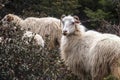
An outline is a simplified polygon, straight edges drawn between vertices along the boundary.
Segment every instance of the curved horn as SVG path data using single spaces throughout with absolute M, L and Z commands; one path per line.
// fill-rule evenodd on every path
M 79 17 L 77 16 L 72 16 L 77 20 L 79 20 Z
M 79 17 L 77 16 L 73 16 L 75 20 L 75 23 L 80 23 Z
M 61 17 L 62 20 L 66 15 L 63 14 Z

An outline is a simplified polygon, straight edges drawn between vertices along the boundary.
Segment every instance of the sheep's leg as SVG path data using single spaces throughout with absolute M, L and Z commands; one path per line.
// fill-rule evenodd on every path
M 50 43 L 49 41 L 48 46 L 49 50 L 53 50 L 51 49 L 55 48 L 54 40 L 50 37 Z
M 93 68 L 91 73 L 92 79 L 93 80 L 102 80 L 105 79 L 103 78 L 107 76 L 109 72 L 108 73 L 108 69 L 107 65 L 103 64 L 105 65 L 99 64 L 98 64 L 94 67 Z
M 78 75 L 80 80 L 90 80 L 86 77 L 88 76 L 84 74 L 85 75 L 79 74 L 81 75 Z
M 92 76 L 92 80 L 103 80 L 103 77 L 101 76 L 99 75 L 101 74 L 97 75 L 93 77 Z
M 81 77 L 80 80 L 87 80 L 85 77 Z
M 119 80 L 120 80 L 120 59 L 119 62 L 114 63 L 111 67 L 111 71 L 112 75 L 118 79 Z

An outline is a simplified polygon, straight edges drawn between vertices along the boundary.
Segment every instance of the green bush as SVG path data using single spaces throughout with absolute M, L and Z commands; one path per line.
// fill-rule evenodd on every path
M 12 26 L 6 27 L 1 26 L 0 29 L 0 36 L 3 36 L 4 38 L 2 42 L 0 44 L 0 80 L 78 80 L 76 76 L 75 76 L 69 71 L 67 69 L 64 65 L 65 64 L 61 61 L 59 53 L 59 48 L 55 47 L 57 48 L 53 50 L 48 50 L 47 46 L 47 42 L 44 48 L 37 46 L 33 45 L 32 43 L 28 45 L 28 44 L 25 43 L 25 41 L 22 41 L 21 38 L 24 32 L 22 29 L 21 31 L 19 27 L 17 27 L 17 29 Z M 46 38 L 46 40 L 49 40 L 49 38 Z
M 99 9 L 95 11 L 90 10 L 92 9 L 86 8 L 85 11 L 86 15 L 93 20 L 98 21 L 105 19 L 105 18 L 110 14 L 103 11 L 104 10 Z
M 46 37 L 46 41 L 45 48 L 41 48 L 43 47 L 33 45 L 32 42 L 29 45 L 24 42 L 26 41 L 21 40 L 21 38 L 24 32 L 24 30 L 21 30 L 19 26 L 17 27 L 13 26 L 0 26 L 0 36 L 4 37 L 2 42 L 0 44 L 0 80 L 79 80 L 79 78 L 71 73 L 71 71 L 67 70 L 66 66 L 65 66 L 63 61 L 60 58 L 60 52 L 58 47 L 52 50 L 49 50 L 47 47 L 47 42 L 49 41 L 49 37 Z M 111 76 L 111 75 L 104 79 L 105 80 L 117 80 Z

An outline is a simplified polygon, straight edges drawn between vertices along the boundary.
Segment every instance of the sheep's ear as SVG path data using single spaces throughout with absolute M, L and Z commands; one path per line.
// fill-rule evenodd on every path
M 61 16 L 61 20 L 67 15 L 62 14 L 64 15 Z
M 73 16 L 75 20 L 75 23 L 80 23 L 79 17 L 77 16 Z
M 79 17 L 78 16 L 74 16 L 73 15 L 74 19 L 79 20 Z
M 7 17 L 7 21 L 10 22 L 15 19 L 11 16 L 9 14 Z

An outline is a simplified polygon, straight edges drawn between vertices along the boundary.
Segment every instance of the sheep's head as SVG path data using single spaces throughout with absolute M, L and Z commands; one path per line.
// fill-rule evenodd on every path
M 16 15 L 12 14 L 7 14 L 1 21 L 2 25 L 5 26 L 11 25 L 18 26 L 19 26 L 19 25 L 22 20 L 21 18 Z
M 67 36 L 74 33 L 77 29 L 76 30 L 76 25 L 81 23 L 80 22 L 80 21 L 78 17 L 76 16 L 70 16 L 72 15 L 67 16 L 63 15 L 61 18 L 61 20 L 63 24 L 62 30 L 62 34 L 65 36 Z
M 13 21 L 14 19 L 13 15 L 11 14 L 7 14 L 9 15 L 5 15 L 5 17 L 1 20 L 3 25 L 7 24 Z

